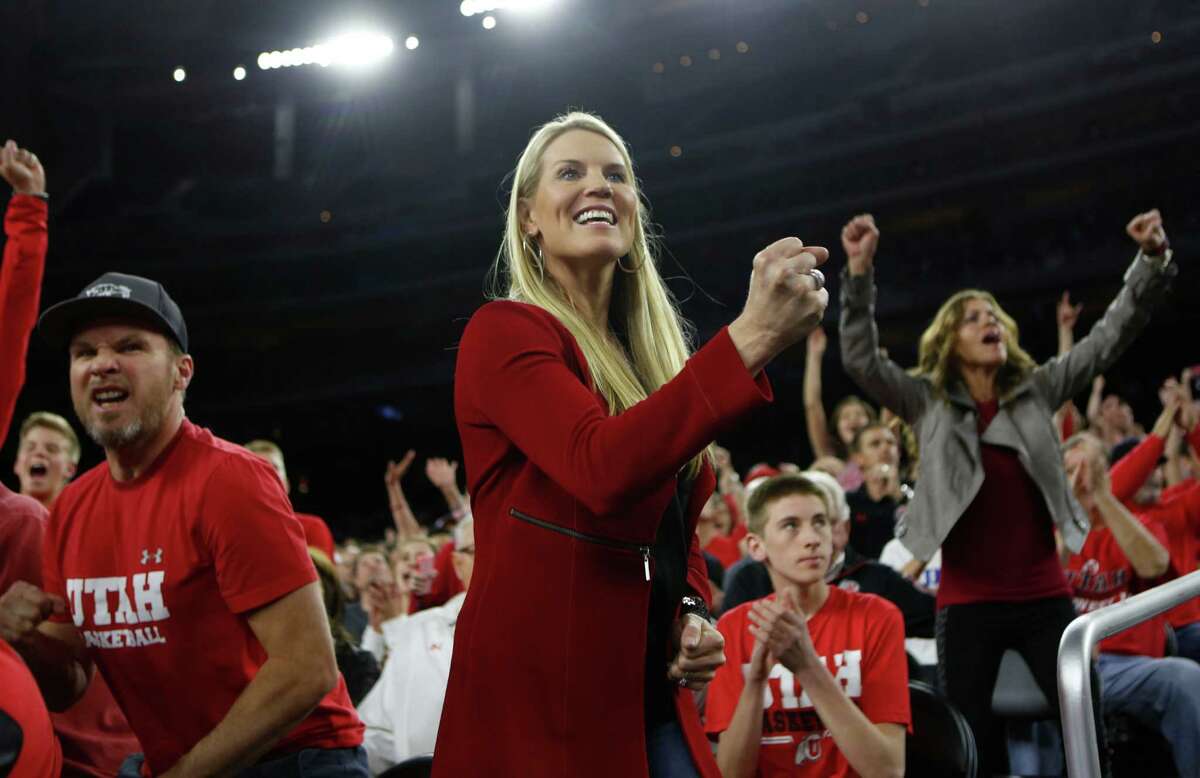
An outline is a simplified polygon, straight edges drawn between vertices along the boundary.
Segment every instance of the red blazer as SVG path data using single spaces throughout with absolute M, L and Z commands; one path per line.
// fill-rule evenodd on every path
M 647 613 L 650 593 L 648 552 L 676 484 L 676 473 L 735 419 L 772 398 L 766 378 L 752 379 L 724 330 L 692 357 L 680 374 L 645 401 L 617 416 L 610 416 L 603 398 L 593 391 L 584 357 L 572 335 L 550 314 L 534 306 L 505 301 L 486 304 L 469 321 L 459 349 L 455 382 L 455 408 L 475 521 L 476 557 L 471 583 L 456 628 L 453 657 L 434 761 L 434 777 L 606 778 L 647 776 L 643 697 Z M 685 517 L 692 537 L 687 584 L 707 598 L 707 575 L 695 536 L 696 519 L 716 480 L 706 466 L 693 486 Z M 677 694 L 677 713 L 696 763 L 705 778 L 719 776 L 689 691 Z

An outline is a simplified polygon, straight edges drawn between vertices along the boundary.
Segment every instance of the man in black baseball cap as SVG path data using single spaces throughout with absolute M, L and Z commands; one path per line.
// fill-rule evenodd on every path
M 368 764 L 361 746 L 363 731 L 337 667 L 321 593 L 301 527 L 272 468 L 255 455 L 188 421 L 183 410 L 184 394 L 194 373 L 182 313 L 159 283 L 135 276 L 107 273 L 70 300 L 47 309 L 38 325 L 45 336 L 68 349 L 70 390 L 75 410 L 89 435 L 104 448 L 105 461 L 76 479 L 60 495 L 45 531 L 42 588 L 19 581 L 0 596 L 0 637 L 23 654 L 52 709 L 63 709 L 83 695 L 93 665 L 100 669 L 145 752 L 128 758 L 118 775 L 238 775 L 242 778 L 368 778 Z
M 178 306 L 160 283 L 138 276 L 109 272 L 89 284 L 76 297 L 59 303 L 46 310 L 39 319 L 38 328 L 43 337 L 56 345 L 65 346 L 81 325 L 107 318 L 135 319 L 148 324 L 173 339 L 183 353 L 188 351 L 188 338 L 186 324 Z

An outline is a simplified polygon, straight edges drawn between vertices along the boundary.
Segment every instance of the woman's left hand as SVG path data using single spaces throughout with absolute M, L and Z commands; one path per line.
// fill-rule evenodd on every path
M 668 670 L 668 679 L 694 691 L 702 691 L 715 675 L 716 670 L 725 663 L 724 638 L 718 630 L 698 615 L 688 613 L 680 617 L 675 623 L 674 644 L 677 648 L 677 653 Z

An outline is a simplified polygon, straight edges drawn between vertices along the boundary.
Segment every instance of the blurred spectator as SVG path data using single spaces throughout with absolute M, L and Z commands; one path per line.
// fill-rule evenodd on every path
M 728 568 L 740 559 L 742 555 L 737 540 L 729 535 L 733 528 L 733 517 L 729 507 L 722 495 L 714 492 L 704 504 L 697 523 L 697 532 L 702 550 L 712 555 L 724 568 Z
M 25 380 L 28 341 L 37 317 L 48 242 L 46 174 L 36 155 L 8 139 L 0 150 L 0 176 L 12 187 L 13 195 L 5 212 L 4 227 L 6 237 L 0 274 L 0 441 L 6 440 L 17 398 Z
M 140 277 L 108 272 L 72 298 L 43 312 L 39 327 L 48 340 L 68 351 L 72 402 L 88 434 L 105 450 L 105 461 L 65 489 L 55 505 L 44 544 L 43 589 L 18 582 L 0 597 L 0 634 L 23 654 L 52 708 L 63 709 L 83 696 L 94 662 L 106 678 L 146 752 L 128 757 L 120 772 L 222 774 L 267 775 L 272 769 L 298 772 L 301 753 L 307 765 L 333 762 L 367 768 L 360 745 L 362 729 L 337 671 L 315 572 L 276 474 L 255 456 L 188 422 L 182 401 L 194 372 L 183 315 L 160 284 Z M 257 763 L 270 751 L 273 765 Z
M 894 536 L 901 506 L 907 498 L 900 477 L 900 450 L 895 432 L 882 422 L 872 422 L 859 429 L 853 441 L 851 458 L 860 468 L 864 478 L 862 485 L 855 491 L 847 492 L 846 498 L 850 508 L 850 542 L 859 553 L 868 558 L 877 559 L 883 548 Z
M 331 561 L 334 555 L 334 543 L 332 534 L 326 522 L 318 516 L 296 512 L 295 516 L 300 522 L 308 546 L 320 550 Z M 277 474 L 286 494 L 290 495 L 290 482 L 288 478 L 282 449 L 270 440 L 257 439 L 245 444 L 245 448 L 269 463 Z
M 382 630 L 387 646 L 388 658 L 379 681 L 359 706 L 359 713 L 367 729 L 364 741 L 373 775 L 377 774 L 411 756 L 433 752 L 449 673 L 454 641 L 454 631 L 473 569 L 475 544 L 473 521 L 468 517 L 458 524 L 455 532 L 454 571 L 464 587 L 464 593 L 457 594 L 446 604 L 411 615 L 401 614 L 382 623 Z
M 13 469 L 20 482 L 21 493 L 37 500 L 49 510 L 60 493 L 74 475 L 81 455 L 79 440 L 69 422 L 59 415 L 47 412 L 35 412 L 26 418 L 21 426 L 18 441 L 18 453 Z
M 330 627 L 338 668 L 345 680 L 352 704 L 357 706 L 375 684 L 380 675 L 380 666 L 375 656 L 368 651 L 357 646 L 343 624 L 345 601 L 338 578 L 337 572 L 332 563 L 322 554 L 316 553 L 310 546 L 310 556 L 317 571 L 321 587 L 323 600 Z
M 361 642 L 365 631 L 373 617 L 380 622 L 379 614 L 372 615 L 372 602 L 368 596 L 371 584 L 388 586 L 395 581 L 384 547 L 375 545 L 363 545 L 354 558 L 351 569 L 353 595 L 345 607 L 344 625 L 355 641 Z
M 827 345 L 827 337 L 823 328 L 818 327 L 808 334 L 803 384 L 806 426 L 814 460 L 835 458 L 848 463 L 838 476 L 840 484 L 850 493 L 862 485 L 863 474 L 858 462 L 849 461 L 853 440 L 863 427 L 877 420 L 876 411 L 862 399 L 852 395 L 842 399 L 834 406 L 831 424 L 825 413 L 822 395 L 822 361 Z
M 725 638 L 728 661 L 719 669 L 708 693 L 706 731 L 718 739 L 717 758 L 724 778 L 748 778 L 755 775 L 902 775 L 906 728 L 911 725 L 901 617 L 894 606 L 874 596 L 827 585 L 825 576 L 834 557 L 831 510 L 826 491 L 802 476 L 787 474 L 766 480 L 749 498 L 750 547 L 753 558 L 766 566 L 776 595 L 742 605 L 724 614 L 717 625 Z
M 1167 535 L 1167 545 L 1175 570 L 1181 575 L 1194 571 L 1200 561 L 1200 484 L 1193 480 L 1182 481 L 1166 489 L 1164 471 L 1168 466 L 1162 454 L 1168 441 L 1182 429 L 1200 430 L 1200 423 L 1194 422 L 1182 395 L 1172 392 L 1150 435 L 1135 444 L 1131 439 L 1115 446 L 1110 455 L 1112 462 L 1111 480 L 1113 495 L 1142 519 L 1160 523 Z M 1179 655 L 1200 662 L 1200 598 L 1194 598 L 1164 614 L 1176 633 Z
M 1017 325 L 989 292 L 962 290 L 945 301 L 920 339 L 917 368 L 909 372 L 880 354 L 875 313 L 874 261 L 880 234 L 870 214 L 856 216 L 843 228 L 842 243 L 848 259 L 841 286 L 841 342 L 843 367 L 870 397 L 918 428 L 922 475 L 897 535 L 915 557 L 910 576 L 941 547 L 943 568 L 938 594 L 939 669 L 947 697 L 963 712 L 976 734 L 983 771 L 1006 772 L 1007 765 L 1002 728 L 991 714 L 990 699 L 1004 650 L 1020 650 L 1051 705 L 1057 706 L 1057 649 L 1062 632 L 1075 615 L 1054 542 L 1056 526 L 1068 548 L 1082 548 L 1088 519 L 1071 494 L 1063 469 L 1057 432 L 1047 422 L 1054 412 L 1116 360 L 1137 334 L 1177 273 L 1158 210 L 1136 215 L 1125 228 L 1139 249 L 1116 299 L 1088 335 L 1068 352 L 1039 366 L 1019 345 Z
M 1066 559 L 1067 574 L 1078 613 L 1087 613 L 1125 600 L 1131 595 L 1159 583 L 1171 568 L 1165 528 L 1153 519 L 1133 516 L 1112 493 L 1102 441 L 1089 433 L 1080 433 L 1064 444 L 1064 461 L 1077 497 L 1092 519 L 1092 528 L 1082 549 Z M 1163 616 L 1157 616 L 1100 642 L 1097 664 L 1101 682 L 1103 710 L 1107 713 L 1124 713 L 1161 732 L 1170 744 L 1179 774 L 1187 778 L 1200 778 L 1200 664 L 1181 657 L 1163 658 Z
M 906 649 L 921 666 L 928 667 L 937 667 L 937 653 L 936 640 L 931 636 L 917 636 L 909 631 L 906 623 Z M 923 565 L 911 582 L 916 590 L 936 597 L 941 577 L 941 550 L 938 549 L 927 564 Z M 891 568 L 903 577 L 904 573 L 909 570 L 914 558 L 898 539 L 893 539 L 886 545 L 881 553 L 879 562 Z

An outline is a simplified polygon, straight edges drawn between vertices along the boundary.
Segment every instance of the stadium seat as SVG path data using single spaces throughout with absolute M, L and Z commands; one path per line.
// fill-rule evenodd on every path
M 924 778 L 976 778 L 978 760 L 974 736 L 966 720 L 957 709 L 929 685 L 916 681 L 910 681 L 909 688 L 913 731 L 906 739 L 906 775 Z
M 433 759 L 432 755 L 424 755 L 409 758 L 380 774 L 379 778 L 429 778 L 432 773 Z

